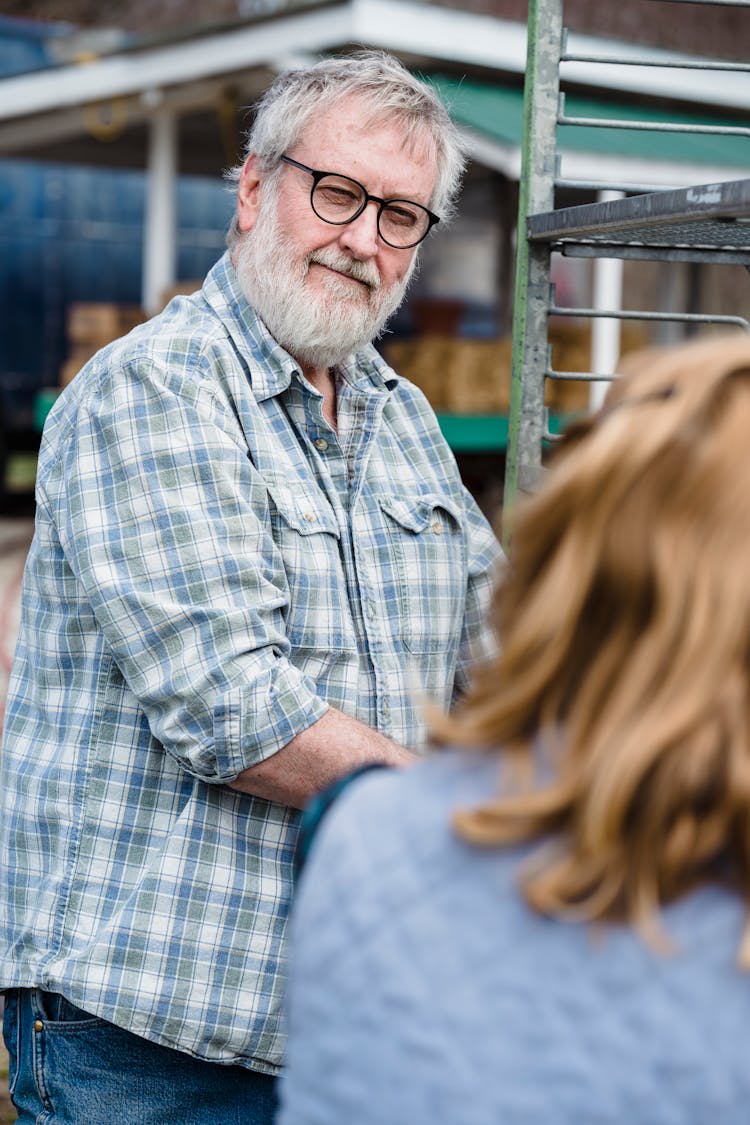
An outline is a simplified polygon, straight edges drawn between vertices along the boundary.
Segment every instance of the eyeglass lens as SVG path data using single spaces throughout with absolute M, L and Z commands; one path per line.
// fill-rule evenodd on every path
M 320 218 L 327 222 L 343 225 L 357 216 L 365 206 L 366 196 L 360 185 L 346 177 L 334 175 L 325 175 L 314 185 L 311 198 L 313 209 Z M 415 203 L 404 200 L 392 200 L 379 209 L 378 226 L 381 237 L 393 247 L 406 248 L 415 244 L 423 238 L 430 226 L 430 216 L 426 209 Z

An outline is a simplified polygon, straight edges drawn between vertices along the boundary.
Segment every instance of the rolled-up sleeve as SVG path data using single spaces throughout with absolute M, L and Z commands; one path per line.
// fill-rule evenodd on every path
M 327 711 L 313 681 L 292 665 L 285 625 L 290 596 L 283 564 L 268 527 L 268 493 L 242 442 L 240 429 L 228 406 L 195 378 L 178 385 L 178 376 L 144 356 L 102 372 L 96 392 L 83 400 L 62 443 L 56 471 L 65 484 L 55 489 L 53 520 L 79 596 L 87 601 L 116 666 L 147 717 L 152 734 L 187 771 L 207 781 L 224 782 L 280 749 Z

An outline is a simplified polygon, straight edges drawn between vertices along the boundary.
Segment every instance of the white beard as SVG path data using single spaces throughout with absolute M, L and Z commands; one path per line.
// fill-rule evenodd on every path
M 276 201 L 272 198 L 266 202 L 253 229 L 243 235 L 234 252 L 233 261 L 243 293 L 276 341 L 301 364 L 319 371 L 337 365 L 381 334 L 388 319 L 401 303 L 417 262 L 415 253 L 405 278 L 383 291 L 376 263 L 359 261 L 330 246 L 313 251 L 296 263 L 293 241 L 281 232 L 277 214 Z M 309 268 L 314 262 L 330 267 L 363 283 L 357 286 L 324 270 L 320 275 L 326 292 L 316 291 L 306 284 Z

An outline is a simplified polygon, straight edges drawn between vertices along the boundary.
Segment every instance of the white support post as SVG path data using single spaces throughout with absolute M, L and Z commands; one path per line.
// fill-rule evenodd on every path
M 146 182 L 146 199 L 143 252 L 142 305 L 150 316 L 161 309 L 163 292 L 175 282 L 177 233 L 176 204 L 177 149 L 178 120 L 174 111 L 159 106 L 151 117 Z
M 620 357 L 621 335 L 621 321 L 616 318 L 592 318 L 591 351 L 591 368 L 594 372 L 607 375 L 615 372 Z M 622 305 L 623 260 L 597 257 L 593 264 L 593 309 L 620 310 Z M 600 407 L 610 382 L 600 380 L 592 382 L 590 390 L 590 407 L 592 411 Z M 597 201 L 604 201 L 622 198 L 624 193 L 610 190 L 599 192 Z

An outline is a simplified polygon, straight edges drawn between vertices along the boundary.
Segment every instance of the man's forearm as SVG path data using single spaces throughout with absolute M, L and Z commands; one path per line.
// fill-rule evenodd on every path
M 410 765 L 417 757 L 385 736 L 332 707 L 323 716 L 271 757 L 242 772 L 230 785 L 242 792 L 299 808 L 303 807 L 310 798 L 343 775 L 367 763 L 380 762 L 394 766 Z

